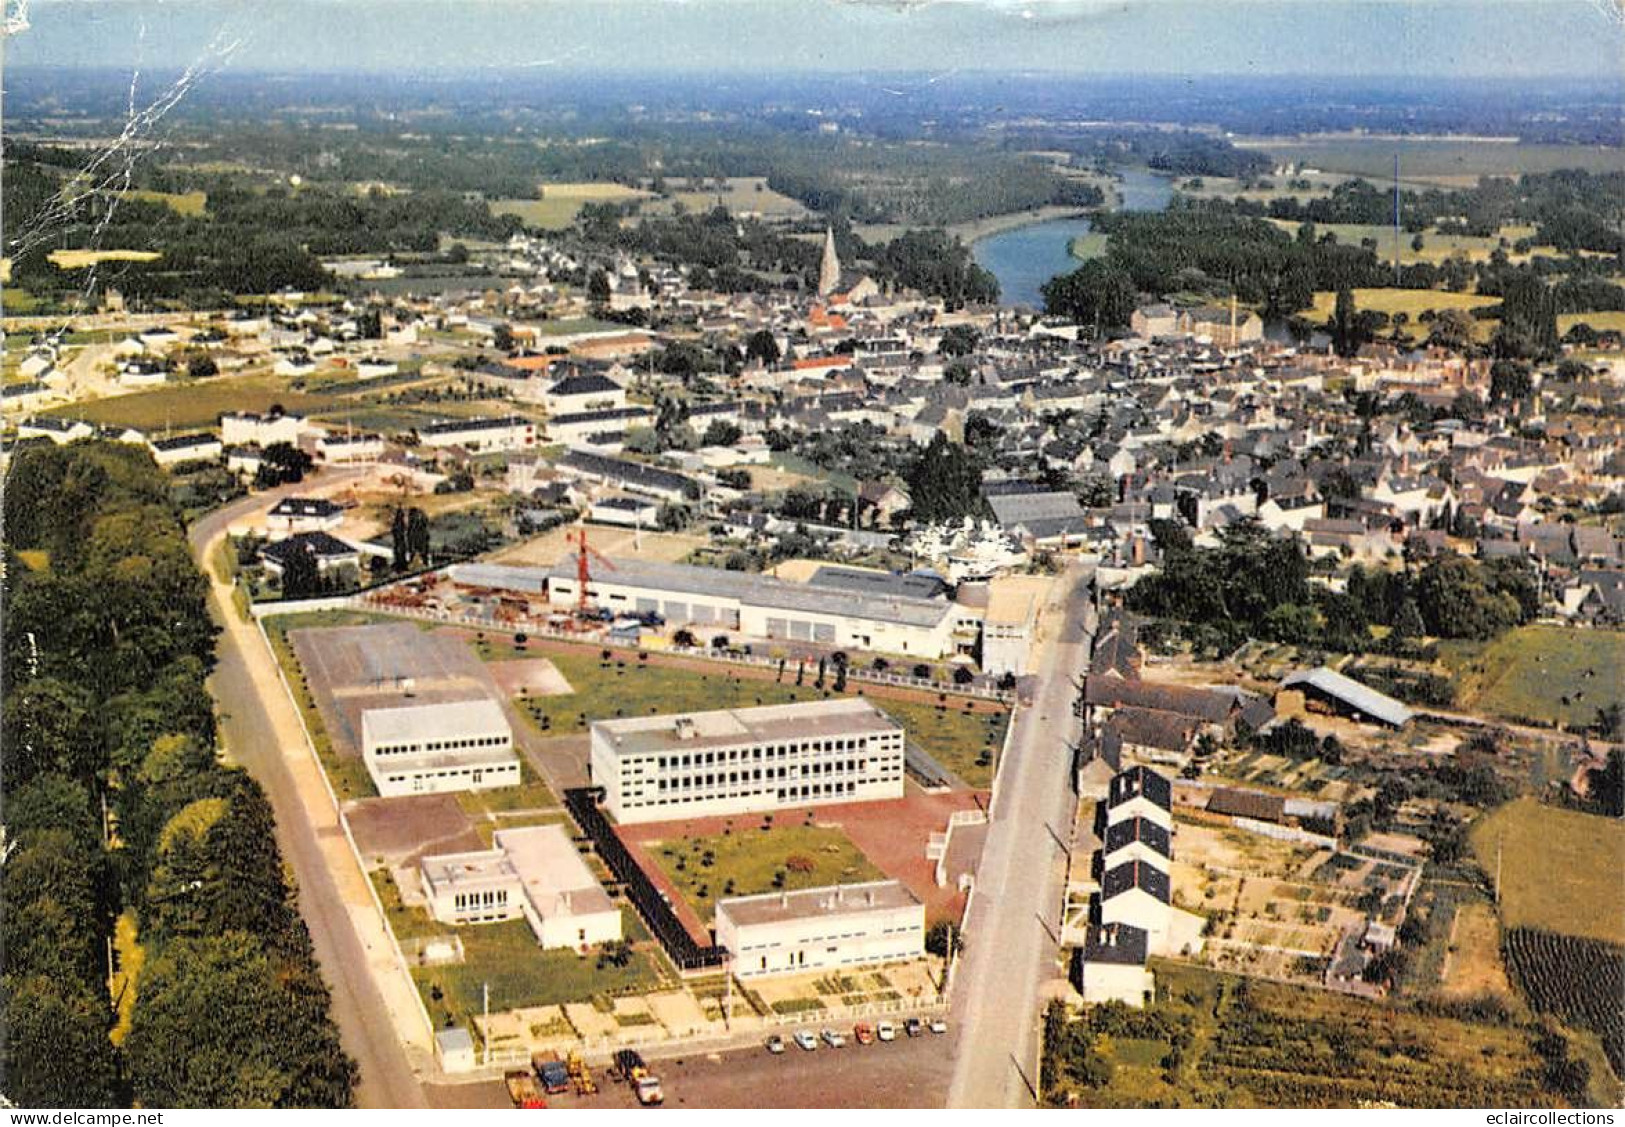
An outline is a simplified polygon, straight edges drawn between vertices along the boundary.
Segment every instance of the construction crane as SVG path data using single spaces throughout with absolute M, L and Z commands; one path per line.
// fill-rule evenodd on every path
M 610 571 L 615 569 L 613 563 L 589 545 L 586 526 L 580 523 L 574 530 L 565 532 L 565 540 L 577 547 L 577 574 L 578 594 L 577 609 L 579 617 L 586 617 L 590 605 L 589 586 L 591 578 L 590 559 L 595 559 Z

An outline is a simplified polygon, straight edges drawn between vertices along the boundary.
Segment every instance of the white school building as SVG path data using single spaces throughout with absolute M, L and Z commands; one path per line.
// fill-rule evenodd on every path
M 903 726 L 862 698 L 837 699 L 753 708 L 593 722 L 591 726 L 591 770 L 594 784 L 605 789 L 605 808 L 622 824 L 769 811 L 815 804 L 897 798 L 903 795 L 905 736 Z
M 520 765 L 514 749 L 512 730 L 500 706 L 488 698 L 365 710 L 360 717 L 363 760 L 381 796 L 389 796 L 495 788 L 520 784 Z
M 434 917 L 442 922 L 458 925 L 489 923 L 524 917 L 542 947 L 578 949 L 622 938 L 622 914 L 592 874 L 562 826 L 554 824 L 496 831 L 491 850 L 425 857 L 421 863 L 422 884 Z
M 782 892 L 718 900 L 715 915 L 716 943 L 730 952 L 732 973 L 741 979 L 832 970 L 914 959 L 924 954 L 925 906 L 900 882 L 893 880 Z

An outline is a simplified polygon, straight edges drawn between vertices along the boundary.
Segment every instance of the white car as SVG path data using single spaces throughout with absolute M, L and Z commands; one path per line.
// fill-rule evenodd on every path
M 895 1040 L 897 1036 L 897 1029 L 895 1025 L 889 1021 L 879 1021 L 876 1026 L 876 1035 L 878 1040 L 882 1042 L 890 1042 Z
M 845 1035 L 833 1029 L 827 1028 L 821 1031 L 821 1037 L 826 1044 L 832 1048 L 840 1048 L 845 1046 L 846 1042 Z
M 947 1032 L 948 1026 L 946 1020 L 940 1017 L 934 1017 L 929 1020 L 928 1026 L 931 1032 L 935 1034 L 942 1034 Z
M 767 1038 L 766 1043 L 767 1051 L 775 1055 L 783 1054 L 786 1050 L 786 1046 L 783 1038 L 779 1034 L 774 1034 Z
M 793 1040 L 798 1047 L 806 1051 L 815 1051 L 818 1046 L 817 1038 L 809 1031 L 801 1030 L 794 1033 Z

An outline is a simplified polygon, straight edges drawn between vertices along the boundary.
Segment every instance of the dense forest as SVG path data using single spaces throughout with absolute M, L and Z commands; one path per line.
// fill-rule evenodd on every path
M 215 632 L 166 476 L 144 450 L 123 444 L 83 443 L 18 451 L 5 484 L 4 690 L 6 833 L 0 1025 L 7 1033 L 0 1061 L 7 1096 L 22 1106 L 348 1107 L 356 1073 L 328 1016 L 329 997 L 283 871 L 269 804 L 255 780 L 217 760 L 214 708 L 203 683 L 212 661 Z M 121 915 L 130 923 L 144 961 L 119 998 L 109 998 L 110 942 Z

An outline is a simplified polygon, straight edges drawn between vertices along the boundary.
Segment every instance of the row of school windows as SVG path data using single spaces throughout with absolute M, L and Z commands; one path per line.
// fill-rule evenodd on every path
M 658 779 L 658 787 L 660 791 L 731 785 L 769 780 L 843 773 L 867 773 L 870 763 L 867 759 L 848 760 L 829 763 L 814 763 L 796 767 L 781 765 L 735 771 L 688 775 L 670 779 Z M 800 770 L 800 776 L 791 773 Z
M 684 768 L 783 758 L 799 755 L 869 750 L 870 737 L 859 738 L 823 740 L 792 744 L 759 746 L 750 748 L 730 749 L 680 755 L 660 756 L 655 761 L 660 769 Z M 889 743 L 901 745 L 902 732 L 889 732 L 872 738 L 882 747 Z M 642 761 L 634 759 L 627 761 L 630 768 L 639 766 Z
M 454 908 L 458 912 L 504 906 L 508 903 L 508 889 L 495 889 L 469 893 L 458 893 L 454 895 Z
M 519 773 L 517 763 L 495 767 L 454 769 L 416 773 L 411 775 L 387 775 L 387 781 L 394 783 L 406 782 L 409 778 L 417 789 L 421 789 L 425 780 L 471 777 L 471 782 L 477 784 L 482 783 L 486 774 L 499 777 L 510 775 L 517 779 Z
M 511 738 L 506 736 L 488 736 L 419 743 L 382 745 L 374 748 L 373 755 L 380 757 L 393 755 L 492 747 L 510 746 Z
M 822 935 L 799 938 L 793 942 L 802 946 L 809 946 L 821 943 L 828 944 L 851 940 L 873 940 L 888 935 L 912 933 L 921 934 L 920 926 L 906 924 L 901 926 L 847 932 L 838 934 Z M 741 945 L 740 953 L 764 950 L 783 949 L 787 944 L 782 941 L 768 941 L 759 943 Z

